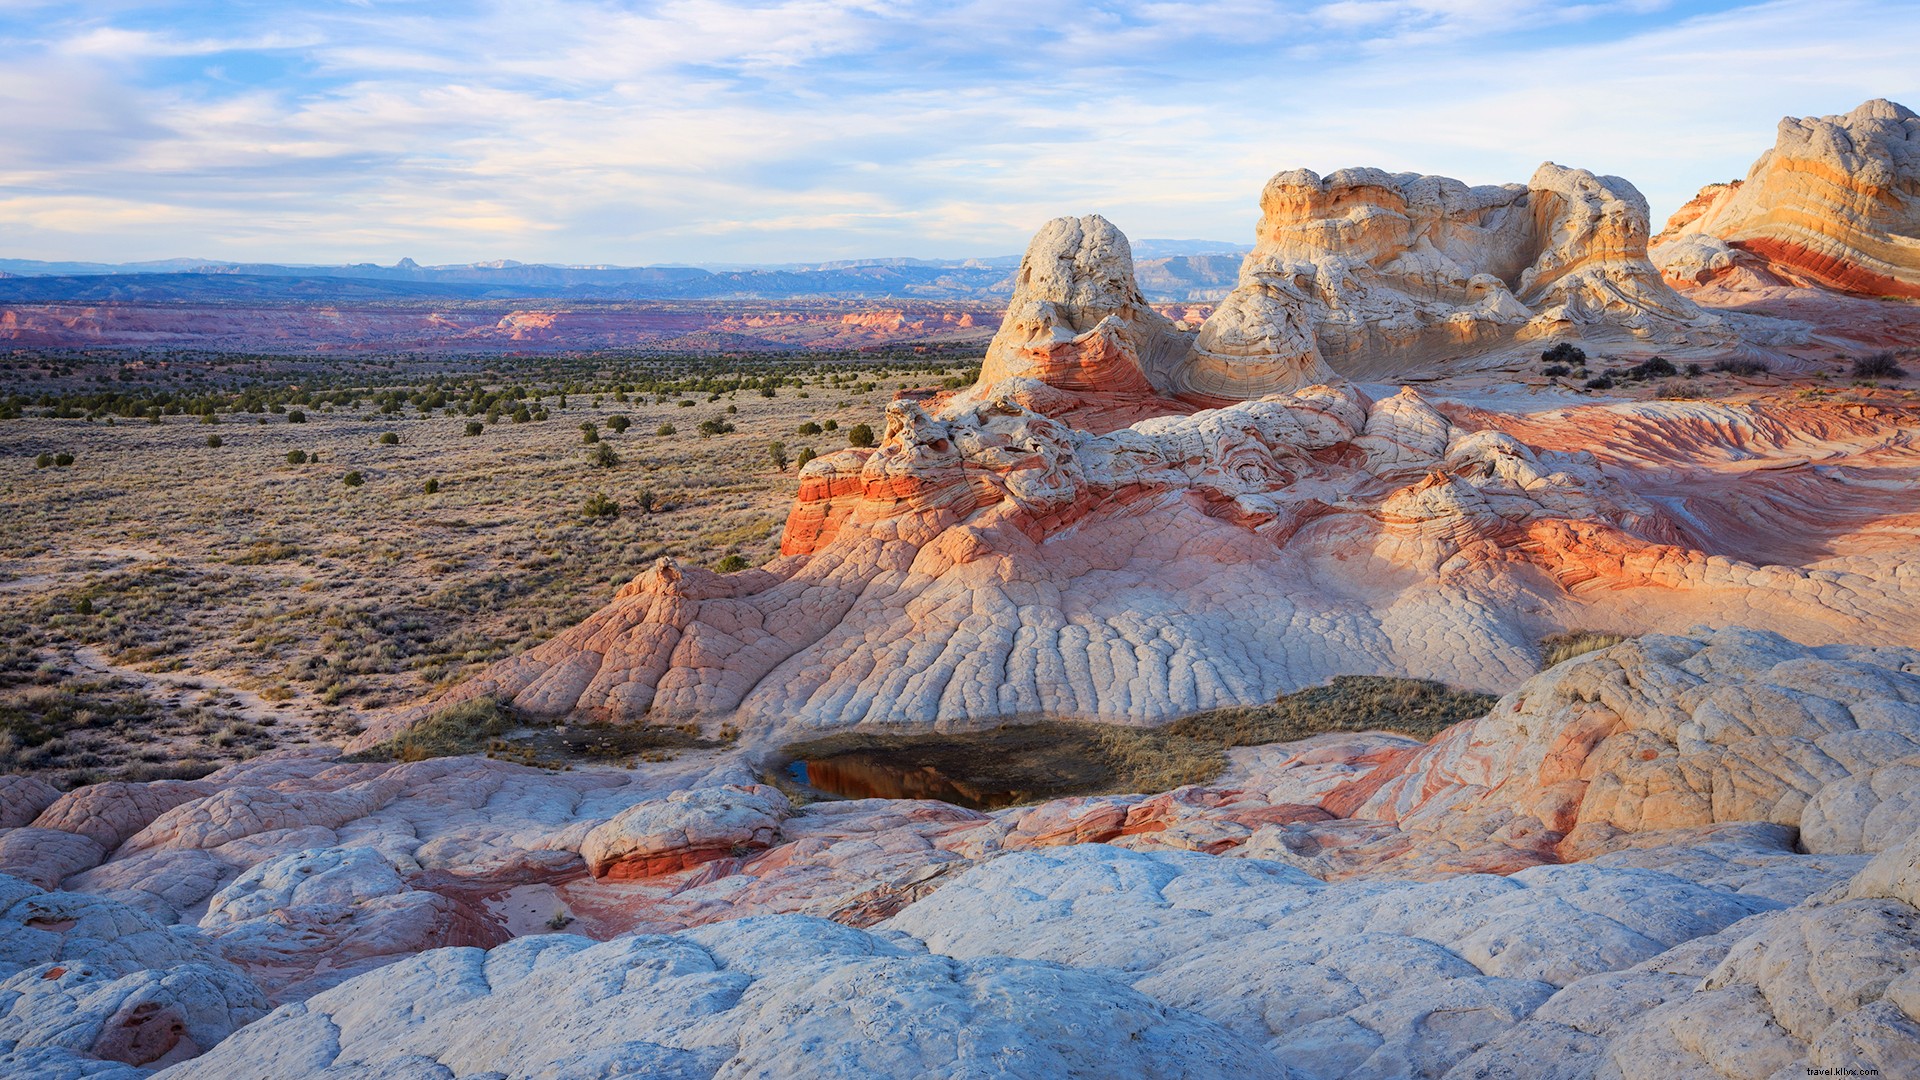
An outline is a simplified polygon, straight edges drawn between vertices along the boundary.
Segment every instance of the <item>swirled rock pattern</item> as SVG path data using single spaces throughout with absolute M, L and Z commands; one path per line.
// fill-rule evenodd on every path
M 1901 782 L 1920 743 L 1920 649 L 1798 645 L 1769 632 L 1732 629 L 1634 640 L 1564 662 L 1429 743 L 1375 732 L 1236 750 L 1229 773 L 1205 788 L 1068 799 L 986 813 L 922 801 L 860 800 L 798 807 L 753 782 L 745 753 L 704 751 L 677 763 L 556 773 L 481 759 L 351 765 L 314 750 L 273 755 L 215 774 L 112 851 L 73 831 L 103 861 L 48 890 L 0 875 L 0 1064 L 12 1075 L 133 1077 L 129 1062 L 176 1077 L 273 1076 L 914 1076 L 962 1065 L 984 1076 L 1656 1076 L 1656 1061 L 1752 1079 L 1815 1067 L 1899 1069 L 1915 1026 L 1910 976 L 1920 944 L 1920 817 Z M 62 796 L 117 819 L 178 789 L 103 785 Z M 1376 448 L 1395 455 L 1426 440 L 1411 423 Z M 33 824 L 0 837 L 67 831 Z
M 1804 283 L 1874 296 L 1920 297 L 1920 117 L 1902 105 L 1876 98 L 1843 115 L 1781 119 L 1775 146 L 1758 157 L 1744 180 L 1709 186 L 1670 219 L 1653 253 L 1669 280 L 1700 285 L 1750 264 L 1767 281 Z

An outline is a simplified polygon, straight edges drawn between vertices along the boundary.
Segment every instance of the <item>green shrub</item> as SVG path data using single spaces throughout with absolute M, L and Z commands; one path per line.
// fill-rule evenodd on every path
M 822 433 L 823 429 L 819 423 L 809 420 L 798 426 L 797 430 L 798 434 L 805 435 L 818 435 Z
M 636 497 L 636 501 L 644 513 L 652 514 L 659 504 L 657 494 L 651 489 L 642 489 Z
M 477 436 L 483 433 L 485 426 L 481 421 L 468 421 L 465 425 L 463 435 L 464 437 Z
M 833 419 L 828 419 L 823 426 L 823 431 L 828 432 L 834 432 L 838 430 L 839 426 L 837 420 Z
M 818 456 L 812 447 L 802 447 L 795 458 L 796 469 L 804 468 L 807 464 Z
M 617 518 L 620 513 L 620 505 L 600 492 L 587 497 L 582 506 L 582 514 L 590 520 L 606 520 Z
M 671 436 L 677 433 L 677 430 L 673 424 L 669 423 L 661 423 L 656 430 L 656 435 L 662 437 Z
M 72 465 L 76 459 L 72 453 L 62 452 L 54 455 L 53 464 L 57 467 L 64 467 Z
M 307 417 L 303 410 L 296 409 L 288 410 L 287 417 L 287 423 L 307 423 Z
M 386 432 L 379 436 L 377 443 L 380 445 L 397 445 L 400 440 L 396 433 L 390 432 Z
M 735 552 L 724 557 L 715 566 L 716 571 L 723 574 L 736 572 L 745 569 L 750 565 L 747 559 Z
M 579 426 L 582 436 L 583 443 L 592 444 L 599 442 L 598 426 L 591 421 L 583 421 Z
M 428 479 L 423 486 L 423 493 L 429 495 L 437 494 L 441 487 L 440 482 L 436 479 Z
M 870 424 L 860 423 L 853 426 L 848 433 L 848 441 L 850 446 L 858 448 L 870 448 L 876 445 L 877 440 Z
M 735 430 L 735 426 L 726 420 L 718 418 L 701 421 L 698 430 L 702 438 L 710 438 L 716 435 L 730 433 Z
M 621 459 L 609 444 L 602 442 L 596 444 L 587 456 L 588 463 L 591 467 L 610 468 L 619 464 Z
M 220 448 L 223 444 L 219 435 L 215 434 L 209 434 L 206 438 L 205 443 L 208 448 Z
M 347 487 L 356 488 L 364 484 L 364 476 L 360 471 L 356 470 L 347 473 L 342 477 L 342 481 Z
M 288 450 L 285 459 L 288 465 L 302 465 L 307 463 L 308 459 L 308 455 L 304 450 L 298 449 Z
M 35 458 L 35 468 L 47 468 L 52 466 L 55 460 L 54 455 L 50 452 L 43 452 Z
M 776 440 L 769 443 L 768 450 L 769 459 L 777 471 L 785 472 L 790 463 L 785 442 Z
M 631 427 L 631 420 L 625 414 L 616 414 L 609 417 L 607 421 L 608 428 L 616 433 L 624 433 Z

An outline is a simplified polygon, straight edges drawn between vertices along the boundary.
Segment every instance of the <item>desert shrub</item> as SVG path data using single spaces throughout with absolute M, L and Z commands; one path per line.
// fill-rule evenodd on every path
M 795 458 L 795 463 L 796 469 L 803 468 L 818 456 L 812 447 L 808 446 L 800 449 Z
M 597 442 L 588 454 L 587 459 L 589 466 L 600 468 L 610 468 L 619 464 L 621 459 L 611 446 L 603 442 Z
M 731 404 L 727 406 L 726 412 L 730 415 L 737 415 L 739 411 L 737 405 Z
M 736 552 L 723 557 L 715 566 L 716 571 L 720 573 L 732 573 L 745 569 L 750 565 L 747 559 Z
M 308 459 L 308 455 L 304 450 L 298 449 L 294 449 L 288 451 L 285 457 L 286 462 L 290 465 L 302 465 L 307 463 Z
M 365 481 L 363 474 L 358 469 L 347 473 L 342 477 L 342 481 L 345 486 L 352 488 L 356 488 L 363 485 Z
M 1550 364 L 1565 364 L 1571 366 L 1578 366 L 1584 363 L 1586 359 L 1585 351 L 1569 343 L 1561 342 L 1543 351 L 1540 358 L 1542 362 Z
M 396 433 L 392 432 L 384 432 L 377 440 L 378 445 L 397 445 L 400 441 Z
M 1626 378 L 1634 380 L 1644 380 L 1654 378 L 1663 378 L 1676 376 L 1679 372 L 1672 363 L 1663 357 L 1657 356 L 1618 373 Z
M 438 493 L 440 489 L 440 482 L 436 479 L 428 479 L 423 486 L 423 494 L 432 495 Z
M 848 441 L 850 446 L 861 448 L 869 448 L 876 445 L 877 440 L 871 425 L 864 423 L 860 423 L 853 426 L 848 432 Z
M 1765 362 L 1754 359 L 1741 358 L 1743 359 L 1724 359 L 1715 363 L 1710 370 L 1717 373 L 1726 373 L 1744 377 L 1751 377 L 1768 373 L 1771 369 Z
M 691 408 L 695 407 L 695 403 L 689 399 L 681 399 L 675 402 L 677 408 Z
M 1565 661 L 1584 654 L 1620 644 L 1631 639 L 1627 635 L 1584 629 L 1576 629 L 1547 636 L 1540 641 L 1539 645 L 1542 656 L 1542 670 L 1553 667 Z
M 1438 682 L 1405 678 L 1349 675 L 1335 677 L 1329 684 L 1284 695 L 1267 705 L 1219 709 L 1183 717 L 1165 729 L 1174 734 L 1225 746 L 1252 745 L 1296 740 L 1324 732 L 1386 730 L 1428 739 L 1455 723 L 1487 714 L 1498 699 L 1490 694 L 1452 689 Z
M 287 412 L 286 417 L 288 423 L 307 423 L 307 417 L 303 410 L 293 409 Z
M 1690 383 L 1679 381 L 1667 381 L 1660 386 L 1656 393 L 1657 397 L 1664 400 L 1694 400 L 1703 399 L 1708 396 L 1705 390 Z
M 616 433 L 625 433 L 631 426 L 631 419 L 623 414 L 616 414 L 609 417 L 607 421 L 608 428 Z
M 209 434 L 206 438 L 205 443 L 208 448 L 220 448 L 223 444 L 219 435 L 215 434 Z
M 521 406 L 512 413 L 510 419 L 512 423 L 520 424 L 529 422 L 534 419 L 534 415 L 526 406 Z
M 777 471 L 784 472 L 788 468 L 790 461 L 785 442 L 776 440 L 769 443 L 768 448 L 769 459 Z
M 54 455 L 53 464 L 57 467 L 64 467 L 72 465 L 76 459 L 72 453 L 62 452 Z
M 489 740 L 502 737 L 520 724 L 509 707 L 490 697 L 478 697 L 439 710 L 412 724 L 389 739 L 373 746 L 354 756 L 363 761 L 397 760 L 405 762 L 481 752 Z
M 218 417 L 213 411 L 209 411 L 202 414 L 200 422 L 204 425 L 216 425 L 220 422 Z
M 819 423 L 809 420 L 799 425 L 797 429 L 797 433 L 803 435 L 818 435 L 822 433 L 823 429 Z
M 678 431 L 672 423 L 661 423 L 656 430 L 656 435 L 663 437 L 675 435 Z
M 583 502 L 581 510 L 584 516 L 592 520 L 608 520 L 619 517 L 620 512 L 619 504 L 602 493 L 594 493 Z
M 719 417 L 701 421 L 698 430 L 702 438 L 709 438 L 715 435 L 730 433 L 735 430 L 735 425 Z
M 1857 379 L 1878 378 L 1898 379 L 1904 377 L 1906 372 L 1899 366 L 1895 352 L 1890 351 L 1883 351 L 1855 358 L 1852 363 L 1852 376 Z
M 484 424 L 479 421 L 470 421 L 465 424 L 463 436 L 477 436 L 483 433 L 484 429 Z
M 1583 385 L 1588 390 L 1605 390 L 1614 388 L 1614 382 L 1609 376 L 1600 376 L 1587 380 Z
M 823 432 L 834 432 L 838 430 L 839 426 L 837 420 L 833 419 L 829 419 L 823 423 Z
M 35 458 L 34 464 L 36 468 L 47 468 L 53 466 L 54 462 L 54 455 L 50 452 L 43 452 Z
M 1546 377 L 1552 378 L 1563 377 L 1569 374 L 1571 369 L 1565 365 L 1555 364 L 1543 368 L 1541 374 Z
M 659 504 L 658 495 L 651 489 L 643 489 L 636 496 L 637 503 L 644 513 L 652 514 Z
M 588 444 L 593 444 L 599 442 L 599 434 L 597 425 L 591 421 L 583 421 L 579 427 L 582 434 L 582 442 Z

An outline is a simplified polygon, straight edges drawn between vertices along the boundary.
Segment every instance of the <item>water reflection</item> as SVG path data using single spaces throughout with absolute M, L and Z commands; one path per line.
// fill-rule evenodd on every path
M 788 768 L 788 776 L 796 782 L 827 793 L 848 798 L 931 799 L 980 810 L 996 809 L 1034 800 L 1037 793 L 991 785 L 984 785 L 944 774 L 932 765 L 919 764 L 882 752 L 848 752 L 810 760 L 794 761 Z

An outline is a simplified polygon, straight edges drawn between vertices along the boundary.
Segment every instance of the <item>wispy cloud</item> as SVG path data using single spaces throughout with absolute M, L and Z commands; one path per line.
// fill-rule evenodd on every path
M 1910 4 L 1630 0 L 1336 0 L 1332 2 L 939 0 L 472 0 L 386 5 L 111 2 L 85 8 L 1 0 L 0 253 L 26 257 L 146 258 L 182 254 L 241 259 L 461 261 L 497 257 L 586 262 L 786 260 L 875 254 L 970 255 L 1016 251 L 1044 217 L 1100 210 L 1134 235 L 1249 236 L 1261 181 L 1280 168 L 1372 164 L 1489 182 L 1522 180 L 1545 158 L 1628 176 L 1663 214 L 1705 182 L 1738 174 L 1768 144 L 1779 115 L 1841 111 L 1872 95 L 1920 100 L 1909 44 L 1920 39 L 1920 11 Z

